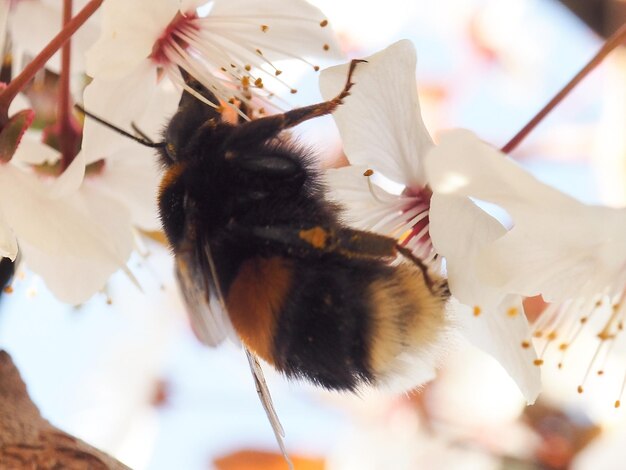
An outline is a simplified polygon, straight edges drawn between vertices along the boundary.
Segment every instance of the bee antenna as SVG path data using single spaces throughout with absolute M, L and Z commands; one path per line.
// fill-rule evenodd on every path
M 164 142 L 154 142 L 148 139 L 144 138 L 140 138 L 124 130 L 84 109 L 81 105 L 75 104 L 74 106 L 79 112 L 105 126 L 114 131 L 139 143 L 145 146 L 153 148 L 160 148 L 165 147 L 166 143 Z

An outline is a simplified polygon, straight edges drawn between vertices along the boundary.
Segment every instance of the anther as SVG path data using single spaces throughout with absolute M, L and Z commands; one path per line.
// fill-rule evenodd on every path
M 320 22 L 320 27 L 322 27 L 322 28 L 327 26 L 328 24 L 328 20 L 325 19 Z
M 506 312 L 509 317 L 513 317 L 517 316 L 518 312 L 518 310 L 516 307 L 512 307 L 508 309 L 507 312 Z
M 266 25 L 261 25 L 260 28 L 262 32 L 268 32 L 266 31 L 270 28 Z
M 523 342 L 521 344 L 522 348 L 526 349 L 530 348 L 530 342 L 528 341 L 522 341 Z
M 275 69 L 275 76 L 278 76 L 282 74 L 282 71 L 277 69 L 276 71 Z
M 544 364 L 544 360 L 542 359 L 535 359 L 533 362 L 534 365 L 537 366 L 542 366 Z
M 290 92 L 291 94 L 295 94 L 299 91 L 296 89 L 291 89 Z
M 476 317 L 480 315 L 481 313 L 481 308 L 478 306 L 474 306 L 473 309 L 473 315 Z
M 327 51 L 331 48 L 330 47 L 328 44 L 324 44 L 323 46 L 323 50 L 326 51 Z
M 581 386 L 580 384 L 577 388 L 577 392 L 580 394 L 582 394 L 584 391 L 582 384 Z

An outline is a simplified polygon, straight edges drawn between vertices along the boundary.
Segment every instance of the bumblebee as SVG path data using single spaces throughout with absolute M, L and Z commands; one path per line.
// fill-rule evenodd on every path
M 223 121 L 219 112 L 185 91 L 164 135 L 164 145 L 160 147 L 160 159 L 166 171 L 159 192 L 159 210 L 164 230 L 175 255 L 178 277 L 186 302 L 204 341 L 214 346 L 223 340 L 232 329 L 250 351 L 289 377 L 303 378 L 329 389 L 354 391 L 364 385 L 390 384 L 412 359 L 427 357 L 445 327 L 444 307 L 449 294 L 445 280 L 429 273 L 425 266 L 391 238 L 351 229 L 340 221 L 340 209 L 328 201 L 314 160 L 306 151 L 281 136 L 281 132 L 311 118 L 331 113 L 349 94 L 352 73 L 358 62 L 353 60 L 344 90 L 333 100 L 234 125 Z M 186 83 L 212 103 L 218 102 L 212 93 L 188 76 Z M 407 259 L 394 264 L 399 255 Z
M 291 378 L 304 379 L 331 390 L 357 391 L 365 386 L 412 388 L 426 379 L 412 375 L 417 365 L 431 369 L 446 327 L 445 307 L 449 294 L 447 282 L 437 274 L 429 273 L 427 267 L 394 239 L 353 229 L 341 222 L 341 208 L 327 200 L 321 175 L 311 154 L 288 139 L 282 132 L 307 120 L 333 112 L 349 95 L 352 74 L 359 61 L 352 61 L 344 90 L 333 100 L 250 121 L 226 122 L 219 110 L 205 104 L 219 102 L 209 90 L 183 72 L 186 84 L 178 109 L 164 131 L 163 141 L 158 143 L 115 129 L 145 145 L 157 148 L 165 171 L 159 190 L 158 205 L 163 228 L 175 256 L 177 276 L 194 328 L 204 343 L 215 346 L 231 335 L 244 343 L 260 397 L 286 459 L 281 430 L 257 356 Z M 85 113 L 109 127 L 114 127 L 95 116 Z

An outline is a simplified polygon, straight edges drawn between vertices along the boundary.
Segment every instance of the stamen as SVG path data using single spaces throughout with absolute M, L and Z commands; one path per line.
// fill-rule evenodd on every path
M 176 56 L 167 59 L 186 69 L 193 68 L 192 63 L 202 64 L 197 57 L 192 57 L 179 47 L 179 43 L 186 44 L 190 49 L 194 50 L 211 64 L 220 63 L 230 63 L 231 68 L 235 71 L 241 71 L 240 67 L 236 66 L 237 62 L 245 64 L 241 67 L 247 71 L 251 70 L 253 65 L 244 59 L 243 55 L 234 54 L 232 50 L 239 50 L 243 46 L 244 51 L 255 52 L 257 57 L 274 69 L 274 73 L 278 72 L 274 77 L 281 73 L 273 64 L 264 57 L 262 49 L 258 47 L 251 49 L 249 42 L 243 38 L 233 37 L 226 32 L 219 32 L 219 40 L 213 41 L 211 37 L 211 31 L 207 31 L 202 24 L 205 19 L 196 19 L 194 24 L 184 26 L 174 32 L 177 41 L 171 41 L 167 46 L 174 49 L 183 61 L 179 60 Z M 204 70 L 200 71 L 196 68 L 192 75 L 205 85 L 221 81 L 228 84 L 233 82 L 210 74 L 203 62 L 202 66 Z M 232 92 L 227 88 L 215 88 L 217 94 L 224 98 Z M 224 40 L 231 42 L 238 47 L 229 49 L 218 46 Z M 244 89 L 239 98 L 248 101 L 252 99 L 251 93 Z M 235 82 L 240 82 L 243 77 L 230 73 Z M 293 89 L 279 79 L 274 79 L 277 81 L 294 93 Z M 269 105 L 268 99 L 257 95 L 264 104 Z M 265 73 L 269 73 L 262 68 L 258 67 Z M 292 54 L 297 59 L 302 59 Z
M 384 200 L 383 202 L 375 193 L 372 181 L 371 182 L 371 177 L 374 173 L 375 172 L 371 169 L 367 169 L 363 174 L 367 179 L 368 186 L 370 193 L 375 200 L 379 203 L 384 204 Z
M 625 388 L 626 388 L 626 373 L 622 382 L 622 383 L 620 391 L 618 398 L 615 402 L 615 408 L 619 408 L 621 404 L 621 400 L 623 396 Z
M 581 385 L 578 386 L 579 393 L 582 393 L 583 387 L 585 384 L 596 360 L 605 342 L 601 342 L 597 348 L 587 368 L 582 380 Z

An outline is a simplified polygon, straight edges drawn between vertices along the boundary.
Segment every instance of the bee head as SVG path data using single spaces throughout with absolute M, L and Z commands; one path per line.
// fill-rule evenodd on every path
M 178 109 L 165 129 L 163 137 L 165 144 L 160 153 L 162 163 L 167 167 L 184 159 L 183 148 L 192 141 L 196 131 L 206 123 L 212 120 L 216 122 L 221 118 L 220 113 L 214 108 L 198 97 L 218 106 L 219 102 L 216 96 L 203 85 L 184 71 L 180 69 L 186 85 L 178 105 Z

